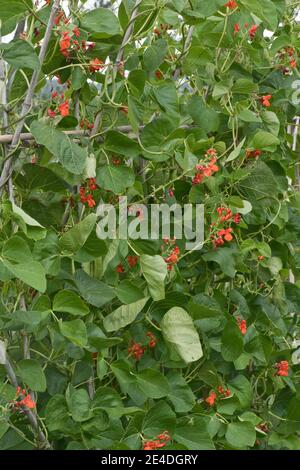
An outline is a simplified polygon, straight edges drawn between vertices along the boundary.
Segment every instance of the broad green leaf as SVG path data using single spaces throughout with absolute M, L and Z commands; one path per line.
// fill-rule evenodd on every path
M 72 416 L 73 420 L 77 422 L 82 422 L 88 420 L 90 417 L 90 401 L 88 393 L 85 389 L 77 389 L 71 392 L 68 402 L 68 406 Z
M 222 344 L 221 348 L 221 352 L 223 357 L 226 361 L 234 361 L 240 356 L 243 351 L 243 337 L 240 331 L 236 322 L 230 319 L 227 323 L 223 331 L 221 339 Z
M 111 191 L 115 194 L 121 194 L 125 192 L 126 188 L 130 187 L 134 184 L 135 178 L 133 170 L 130 167 L 124 166 L 106 165 L 106 166 L 98 168 L 97 172 L 96 181 L 100 187 L 106 190 Z
M 60 240 L 60 245 L 63 251 L 69 252 L 71 253 L 75 253 L 84 245 L 93 229 L 96 223 L 97 218 L 97 214 L 91 213 L 86 218 L 63 234 Z
M 117 296 L 122 303 L 126 304 L 130 304 L 135 302 L 143 298 L 144 297 L 143 290 L 138 287 L 133 283 L 130 281 L 126 279 L 127 280 L 122 280 L 119 284 L 116 289 L 116 292 Z
M 30 359 L 25 359 L 18 362 L 18 373 L 23 381 L 31 390 L 40 392 L 44 392 L 46 389 L 46 380 L 44 372 L 41 366 L 39 361 Z
M 184 445 L 190 450 L 214 450 L 215 448 L 207 430 L 207 425 L 203 418 L 198 417 L 194 416 L 192 420 L 188 421 L 184 420 L 178 422 L 176 428 L 173 438 L 179 443 Z
M 168 48 L 167 42 L 163 39 L 159 39 L 156 41 L 150 46 L 145 50 L 143 58 L 144 64 L 144 66 L 147 71 L 153 71 L 157 70 L 164 60 L 164 58 L 167 52 L 167 46 Z
M 104 318 L 103 323 L 105 329 L 109 332 L 118 330 L 128 325 L 134 321 L 139 313 L 141 312 L 147 301 L 148 297 L 145 298 L 131 304 L 123 305 L 115 310 Z
M 88 274 L 81 270 L 77 270 L 75 274 L 74 280 L 77 288 L 81 296 L 90 304 L 98 308 L 107 303 L 111 301 L 116 295 L 114 289 L 102 282 L 96 279 L 89 276 Z
M 35 261 L 16 263 L 9 262 L 8 260 L 4 259 L 4 264 L 9 271 L 17 278 L 38 291 L 43 293 L 46 291 L 47 281 L 46 283 L 45 271 L 43 267 L 39 262 Z
M 230 389 L 238 398 L 242 407 L 244 408 L 251 405 L 252 397 L 252 388 L 250 383 L 246 377 L 242 375 L 239 375 L 229 382 L 229 387 Z
M 0 49 L 4 49 L 3 56 L 5 61 L 17 68 L 29 68 L 37 71 L 40 67 L 40 62 L 35 50 L 28 42 L 23 40 L 18 39 L 7 44 L 0 44 Z
M 70 321 L 59 322 L 59 327 L 61 334 L 73 343 L 83 348 L 87 343 L 87 332 L 85 324 L 82 320 L 78 319 Z
M 55 296 L 53 300 L 53 310 L 59 312 L 64 312 L 69 313 L 73 315 L 83 316 L 89 314 L 89 308 L 82 300 L 78 295 L 71 291 L 63 290 L 58 292 Z
M 234 160 L 239 157 L 240 153 L 245 142 L 246 138 L 244 138 L 236 148 L 230 153 L 225 162 L 227 162 L 226 163 Z
M 225 436 L 228 443 L 233 447 L 239 449 L 246 449 L 249 445 L 251 448 L 254 444 L 256 439 L 256 434 L 254 425 L 248 422 L 238 422 L 234 423 L 228 423 Z
M 196 124 L 200 126 L 206 132 L 214 132 L 218 130 L 220 120 L 219 118 L 219 114 L 212 108 L 207 107 L 202 99 L 198 96 L 194 96 L 189 100 L 187 109 L 189 114 L 190 114 Z
M 153 300 L 157 301 L 161 300 L 165 298 L 165 294 L 164 281 L 166 277 L 167 273 L 167 265 L 162 257 L 158 255 L 152 256 L 144 254 L 140 257 L 141 270 L 147 282 L 151 296 L 152 296 Z
M 107 38 L 121 33 L 119 22 L 117 18 L 111 10 L 107 8 L 100 7 L 92 10 L 83 14 L 80 19 L 80 27 L 86 31 L 92 33 L 93 37 L 101 39 L 102 38 Z
M 171 371 L 167 374 L 167 378 L 170 386 L 170 391 L 168 395 L 169 399 L 172 403 L 176 412 L 181 413 L 188 412 L 194 407 L 195 403 L 195 397 L 191 389 L 184 378 L 183 378 L 181 374 L 175 371 Z
M 166 430 L 172 435 L 174 431 L 176 423 L 176 415 L 170 406 L 164 401 L 159 401 L 152 406 L 147 412 L 145 416 L 142 424 L 142 428 L 143 432 L 147 438 L 151 439 L 155 436 L 162 433 Z
M 213 261 L 219 264 L 221 270 L 228 276 L 234 278 L 236 271 L 236 265 L 233 251 L 231 248 L 224 247 L 218 250 L 209 252 L 203 255 L 203 259 L 207 261 Z
M 140 372 L 135 374 L 136 380 L 139 387 L 146 396 L 150 398 L 157 399 L 161 398 L 169 394 L 170 388 L 167 379 L 159 372 L 153 369 L 144 369 Z
M 174 349 L 183 360 L 187 363 L 196 361 L 202 357 L 203 355 L 202 349 L 199 337 L 192 320 L 186 311 L 180 307 L 173 307 L 165 314 L 162 320 L 161 325 L 162 332 L 165 339 L 170 345 L 171 349 Z
M 77 175 L 82 174 L 85 168 L 87 154 L 86 150 L 74 142 L 69 137 L 53 127 L 51 127 L 43 121 L 33 121 L 31 125 L 30 129 L 37 143 L 44 146 L 56 157 L 57 157 L 61 164 L 70 172 Z
M 0 17 L 3 22 L 4 22 L 16 16 L 24 14 L 28 11 L 28 6 L 32 8 L 32 0 L 1 0 L 0 5 Z
M 263 151 L 270 152 L 274 152 L 279 144 L 280 144 L 280 142 L 278 138 L 272 134 L 264 131 L 258 131 L 253 138 L 252 142 L 252 146 L 256 149 L 259 149 Z
M 105 149 L 118 154 L 133 158 L 137 157 L 141 152 L 141 150 L 138 143 L 128 137 L 128 136 L 117 131 L 109 131 L 106 136 L 104 144 Z M 113 168 L 118 168 L 117 166 Z M 127 168 L 129 167 L 124 167 Z

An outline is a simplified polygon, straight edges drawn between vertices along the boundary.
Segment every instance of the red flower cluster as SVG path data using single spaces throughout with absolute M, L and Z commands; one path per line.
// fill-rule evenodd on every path
M 57 91 L 53 91 L 51 95 L 52 102 L 51 106 L 47 111 L 47 115 L 51 118 L 55 118 L 57 114 L 59 114 L 63 117 L 65 117 L 69 115 L 69 100 L 65 98 L 63 93 L 60 97 Z M 60 100 L 65 100 L 61 103 Z
M 90 64 L 89 67 L 90 72 L 92 72 L 92 73 L 100 70 L 104 68 L 105 66 L 105 65 L 102 60 L 96 58 L 92 60 L 88 63 Z
M 280 70 L 281 68 L 283 74 L 286 75 L 290 75 L 292 71 L 291 69 L 293 69 L 297 68 L 297 60 L 295 52 L 295 49 L 292 47 L 286 47 L 282 49 L 276 54 L 276 59 L 280 61 Z
M 178 246 L 175 246 L 171 251 L 167 257 L 164 257 L 164 259 L 168 266 L 167 267 L 167 268 L 170 272 L 173 268 L 173 267 L 178 261 L 179 260 L 178 255 L 180 254 L 180 250 Z
M 275 366 L 277 369 L 276 375 L 279 376 L 288 376 L 289 374 L 289 370 L 288 372 L 289 366 L 289 365 L 288 361 L 280 361 L 279 363 L 275 364 Z
M 168 442 L 171 438 L 168 432 L 169 431 L 164 431 L 163 433 L 158 435 L 154 440 L 146 441 L 144 442 L 143 446 L 143 450 L 155 450 L 164 447 Z
M 127 261 L 129 265 L 131 268 L 135 266 L 138 262 L 138 256 L 134 256 L 130 255 L 127 257 Z
M 238 5 L 236 1 L 234 0 L 229 0 L 224 6 L 230 9 L 236 9 L 234 8 L 238 7 Z
M 215 150 L 216 149 L 211 148 L 206 152 L 205 157 L 211 157 L 211 159 L 207 165 L 199 165 L 201 164 L 196 165 L 196 168 L 197 172 L 194 177 L 192 181 L 193 186 L 194 185 L 201 184 L 203 181 L 205 177 L 209 177 L 214 173 L 218 171 L 219 171 L 219 167 L 216 165 L 217 159 L 217 154 Z
M 15 406 L 18 407 L 22 407 L 24 406 L 28 408 L 32 409 L 36 407 L 36 402 L 32 400 L 32 399 L 29 393 L 26 396 L 26 391 L 25 389 L 21 390 L 22 389 L 18 386 L 16 390 L 16 395 L 18 398 L 21 394 L 24 397 L 14 403 Z
M 217 399 L 217 394 L 215 391 L 211 391 L 207 398 L 206 397 L 205 401 L 210 407 L 214 406 L 215 402 Z M 231 391 L 228 389 L 225 390 L 222 386 L 218 386 L 217 390 L 219 394 L 225 396 L 223 397 L 227 397 L 231 396 Z
M 85 129 L 92 130 L 94 128 L 94 124 L 89 122 L 87 119 L 83 119 L 80 121 L 80 125 L 81 129 Z
M 246 149 L 246 158 L 256 158 L 260 156 L 262 152 L 261 150 L 256 149 L 254 150 Z
M 80 198 L 81 202 L 85 204 L 86 203 L 91 208 L 95 206 L 96 204 L 92 194 L 86 192 L 87 190 L 85 186 L 81 186 L 80 189 L 79 194 L 80 192 Z M 97 189 L 97 186 L 95 178 L 89 178 L 88 181 L 88 189 L 91 191 L 93 191 Z
M 246 320 L 242 319 L 239 317 L 237 317 L 237 323 L 240 330 L 243 336 L 244 335 L 245 335 L 247 331 L 247 325 Z
M 261 104 L 266 107 L 270 107 L 271 105 L 270 100 L 272 97 L 272 95 L 265 95 L 260 98 L 260 100 Z
M 155 336 L 152 332 L 148 331 L 146 334 L 146 335 L 149 339 L 149 345 L 148 343 L 149 348 L 153 349 L 156 345 L 156 340 Z
M 225 228 L 224 227 L 220 228 L 220 225 L 225 222 L 233 221 L 235 224 L 239 224 L 241 220 L 241 216 L 238 213 L 234 214 L 230 208 L 218 207 L 217 210 L 218 217 L 217 223 L 211 224 L 211 228 L 216 227 L 216 232 L 211 235 L 213 246 L 216 248 L 225 244 L 225 241 L 230 242 L 233 238 L 232 233 L 233 229 L 231 227 Z
M 146 332 L 146 336 L 149 340 L 149 342 L 143 345 L 144 344 L 138 343 L 134 343 L 128 348 L 128 352 L 136 361 L 140 360 L 143 355 L 148 347 L 153 350 L 156 346 L 157 342 L 155 335 L 150 331 Z
M 125 271 L 125 270 L 122 264 L 120 264 L 122 263 L 118 264 L 116 268 L 116 272 L 120 273 L 124 273 Z
M 128 348 L 128 352 L 136 361 L 140 360 L 143 355 L 145 351 L 145 348 L 139 343 L 135 343 L 130 347 Z
M 251 40 L 253 40 L 256 34 L 258 27 L 257 25 L 252 25 L 248 31 L 250 39 Z

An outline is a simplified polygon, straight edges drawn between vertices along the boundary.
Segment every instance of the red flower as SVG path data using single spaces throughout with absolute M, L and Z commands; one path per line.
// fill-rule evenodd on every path
M 57 91 L 53 91 L 55 92 L 52 92 L 51 97 L 53 99 L 55 99 L 58 95 Z
M 293 60 L 290 60 L 290 64 L 291 68 L 296 68 L 297 66 L 297 61 L 295 59 L 291 59 Z
M 155 450 L 164 447 L 171 438 L 168 432 L 169 431 L 164 431 L 164 432 L 156 437 L 155 440 L 153 440 L 145 441 L 143 445 L 143 450 Z
M 159 80 L 161 80 L 163 77 L 163 75 L 161 71 L 157 70 L 155 73 L 156 78 Z
M 93 198 L 92 194 L 88 194 L 86 197 L 86 201 L 89 207 L 91 208 L 95 206 L 96 204 L 95 200 Z
M 246 158 L 251 158 L 251 157 L 255 158 L 260 156 L 262 152 L 261 150 L 252 150 L 252 151 L 248 149 L 246 149 Z
M 117 265 L 119 266 L 116 267 L 116 271 L 119 273 L 123 273 L 125 270 L 122 264 L 121 263 Z
M 36 402 L 32 400 L 30 394 L 26 395 L 26 391 L 25 389 L 21 390 L 22 389 L 18 386 L 16 389 L 16 396 L 22 395 L 25 397 L 15 403 L 16 406 L 19 407 L 26 407 L 32 409 L 36 407 Z
M 224 6 L 230 9 L 236 9 L 234 8 L 238 7 L 238 5 L 236 1 L 234 0 L 229 0 Z
M 153 31 L 154 33 L 155 34 L 159 36 L 161 35 L 161 32 L 160 31 L 156 26 Z
M 218 386 L 218 388 L 217 389 L 220 394 L 224 394 L 225 392 L 224 388 L 222 386 Z
M 240 30 L 240 25 L 237 23 L 235 23 L 234 28 L 234 34 L 237 34 Z
M 138 262 L 138 256 L 130 256 L 130 254 L 127 258 L 128 263 L 130 267 L 132 267 L 136 266 L 136 265 Z
M 98 71 L 104 67 L 104 65 L 103 61 L 97 58 L 96 58 L 89 62 L 90 66 L 89 67 L 90 72 L 94 72 Z
M 262 96 L 260 100 L 263 106 L 268 107 L 272 106 L 271 105 L 270 100 L 272 97 L 272 95 L 266 95 Z
M 61 103 L 58 108 L 61 115 L 61 116 L 65 117 L 69 115 L 69 102 L 67 98 L 65 101 L 66 102 Z
M 247 327 L 246 320 L 239 319 L 241 318 L 239 316 L 237 319 L 238 326 L 243 336 L 244 335 L 245 335 L 247 331 Z
M 65 14 L 61 11 L 60 11 L 57 16 L 56 16 L 54 20 L 54 24 L 58 26 L 60 22 L 60 21 L 64 15 Z
M 288 376 L 289 374 L 289 370 L 288 372 L 289 366 L 289 365 L 288 361 L 280 361 L 279 363 L 275 364 L 276 369 L 277 367 L 277 371 L 276 375 L 279 376 Z
M 241 220 L 241 215 L 239 213 L 235 213 L 237 214 L 234 214 L 233 220 L 235 224 L 239 224 Z
M 88 185 L 89 185 L 89 189 L 92 191 L 96 190 L 97 188 L 96 179 L 94 178 L 89 178 Z
M 224 392 L 224 396 L 227 397 L 231 396 L 231 391 L 228 389 Z
M 47 113 L 50 118 L 54 118 L 56 116 L 56 112 L 52 110 L 49 108 L 47 111 Z
M 259 257 L 258 255 L 258 260 L 261 261 L 265 259 L 266 258 L 262 255 L 260 255 Z
M 77 38 L 80 36 L 80 31 L 78 27 L 76 27 L 78 26 L 74 27 L 73 32 Z
M 112 163 L 115 165 L 120 165 L 121 163 L 121 162 L 120 158 L 116 158 L 116 157 L 112 159 Z
M 66 57 L 68 57 L 69 53 L 69 49 L 71 45 L 71 40 L 68 31 L 62 33 L 63 38 L 60 41 L 60 52 Z
M 149 348 L 153 349 L 156 345 L 156 339 L 153 333 L 149 331 L 149 332 L 146 333 L 146 336 L 149 337 Z
M 217 396 L 215 392 L 211 392 L 207 398 L 206 397 L 205 401 L 209 406 L 213 406 L 215 402 Z
M 128 352 L 136 361 L 140 360 L 143 355 L 145 350 L 144 349 L 140 343 L 134 343 L 129 349 L 128 347 Z
M 248 32 L 251 40 L 253 40 L 256 34 L 258 27 L 257 25 L 252 25 L 249 30 Z

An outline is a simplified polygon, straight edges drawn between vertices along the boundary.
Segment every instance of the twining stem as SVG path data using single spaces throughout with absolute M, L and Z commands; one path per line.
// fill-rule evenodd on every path
M 16 149 L 19 143 L 20 136 L 24 125 L 26 117 L 31 108 L 32 104 L 33 97 L 34 91 L 37 85 L 40 72 L 40 70 L 35 70 L 32 76 L 28 90 L 24 101 L 22 106 L 21 113 L 21 117 L 15 130 L 11 143 L 11 147 L 12 153 Z M 43 40 L 39 55 L 39 60 L 41 65 L 43 64 L 46 54 L 48 45 L 51 37 L 52 29 L 54 24 L 54 20 L 58 12 L 60 5 L 60 0 L 54 0 L 49 19 Z M 0 178 L 0 195 L 3 187 L 9 179 L 12 172 L 12 168 L 13 154 L 5 161 Z

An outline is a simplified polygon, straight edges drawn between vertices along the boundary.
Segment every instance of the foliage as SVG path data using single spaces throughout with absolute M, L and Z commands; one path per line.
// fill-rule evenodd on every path
M 38 7 L 30 0 L 0 0 L 1 36 L 7 35 L 21 25 L 16 38 L 1 44 L 1 132 L 17 136 L 15 143 L 1 143 L 0 322 L 0 449 L 69 449 L 300 449 L 299 344 L 300 273 L 299 268 L 300 202 L 295 173 L 299 144 L 288 129 L 300 109 L 293 98 L 300 47 L 297 2 L 282 0 L 240 0 L 228 2 L 224 0 L 122 0 L 119 7 L 84 10 L 73 0 L 70 11 L 55 10 L 60 1 L 43 1 Z M 205 204 L 205 241 L 201 250 L 186 251 L 185 240 L 100 240 L 97 236 L 97 207 L 100 202 L 117 204 L 120 196 L 127 196 L 130 207 L 138 203 Z M 41 47 L 50 23 L 50 37 L 44 60 L 40 57 Z M 17 123 L 21 121 L 21 130 L 33 134 L 30 140 L 19 139 Z M 21 107 L 26 95 L 30 102 L 23 117 Z M 51 8 L 56 16 L 51 29 Z M 37 426 L 32 425 L 31 414 L 36 417 Z

